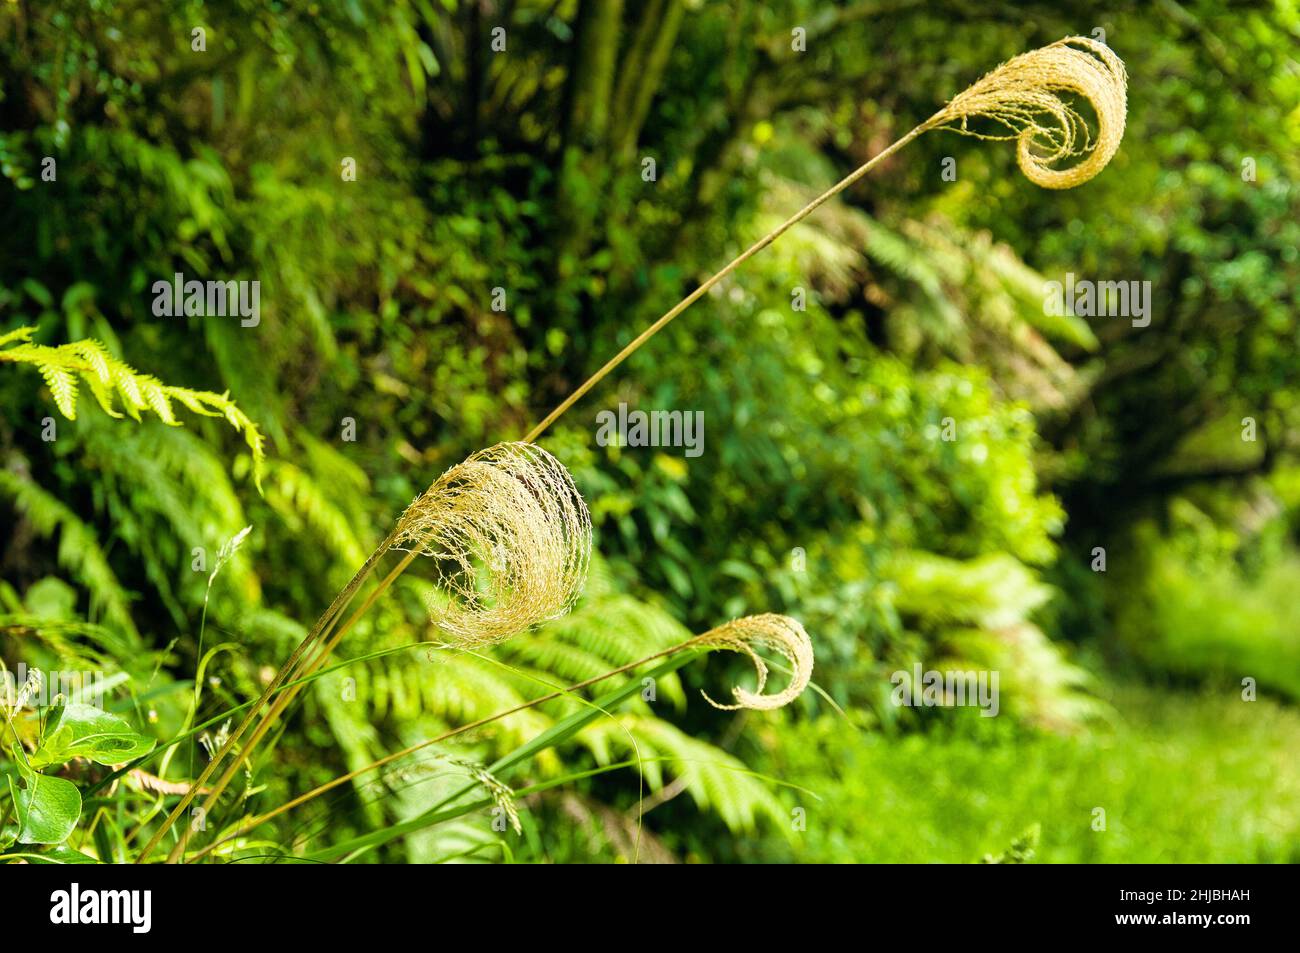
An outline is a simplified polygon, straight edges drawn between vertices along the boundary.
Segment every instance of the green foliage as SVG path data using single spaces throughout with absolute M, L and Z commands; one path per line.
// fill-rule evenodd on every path
M 91 596 L 89 616 L 93 619 L 100 617 L 130 635 L 135 635 L 136 631 L 129 609 L 129 599 L 98 543 L 94 531 L 61 502 L 29 479 L 0 470 L 0 489 L 26 517 L 34 532 L 47 538 L 59 533 L 57 556 L 58 563 L 86 586 Z
M 1032 861 L 1041 836 L 1041 825 L 1035 824 L 1013 840 L 1006 850 L 996 855 L 988 854 L 981 858 L 980 863 L 989 864 L 1020 864 Z
M 1293 702 L 1300 697 L 1292 592 L 1300 537 L 1297 157 L 1295 13 L 1287 3 L 1123 8 L 1031 3 L 1014 19 L 981 16 L 956 0 L 879 10 L 802 0 L 622 4 L 520 0 L 485 16 L 476 4 L 378 0 L 284 8 L 246 0 L 203 6 L 208 52 L 190 52 L 191 5 L 105 1 L 0 5 L 1 358 L 0 393 L 0 649 L 6 660 L 102 669 L 115 681 L 107 712 L 125 755 L 158 738 L 144 778 L 114 774 L 62 724 L 60 777 L 34 773 L 41 736 L 28 718 L 2 766 L 13 786 L 0 805 L 35 837 L 65 833 L 73 788 L 106 808 L 48 845 L 4 852 L 35 863 L 126 859 L 206 755 L 194 737 L 216 732 L 267 680 L 413 497 L 467 452 L 519 435 L 637 332 L 747 244 L 1004 58 L 1096 24 L 1131 69 L 1128 136 L 1107 172 L 1077 190 L 1045 193 L 1019 176 L 1011 147 L 927 134 L 744 266 L 574 408 L 545 438 L 589 500 L 601 558 L 578 611 L 481 656 L 430 650 L 427 576 L 418 564 L 359 622 L 339 651 L 351 661 L 310 685 L 210 821 L 214 834 L 399 748 L 637 659 L 746 612 L 789 612 L 813 634 L 818 687 L 786 714 L 732 719 L 696 700 L 751 674 L 730 656 L 661 675 L 651 702 L 628 675 L 595 686 L 623 706 L 609 718 L 570 698 L 520 712 L 325 796 L 241 838 L 231 850 L 381 859 L 631 859 L 771 858 L 949 860 L 1027 854 L 1026 828 L 1043 824 L 1035 860 L 1286 859 L 1295 818 L 1267 807 L 1292 791 Z M 964 711 L 901 712 L 889 703 L 889 673 L 915 663 L 1001 672 L 1005 707 L 995 729 Z M 148 288 L 175 275 L 261 281 L 264 319 L 253 329 L 213 316 L 155 317 Z M 705 452 L 596 445 L 593 415 L 618 405 L 704 412 Z M 1044 282 L 1064 276 L 1152 282 L 1152 324 L 1045 313 Z M 1254 725 L 1232 701 L 1163 695 L 1174 682 L 1238 687 L 1249 675 L 1263 694 Z M 513 789 L 523 833 L 486 830 L 481 812 L 498 806 L 478 768 Z M 1112 734 L 1115 673 L 1151 680 Z M 1107 837 L 1086 829 L 1092 804 L 1127 805 Z M 251 523 L 257 529 L 208 586 L 217 548 Z M 51 399 L 65 419 L 52 443 L 39 430 Z M 483 56 L 495 25 L 508 28 L 509 55 Z M 792 805 L 810 809 L 808 831 L 786 838 Z M 807 52 L 790 51 L 792 23 L 807 27 Z M 86 390 L 109 416 L 77 411 Z
M 463 653 L 413 662 L 408 653 L 381 658 L 345 674 L 355 680 L 355 693 L 365 706 L 336 703 L 341 683 L 331 678 L 318 695 L 335 728 L 347 741 L 351 767 L 361 766 L 396 745 L 383 745 L 374 728 L 375 722 L 401 725 L 402 745 L 514 707 L 555 687 L 593 678 L 685 641 L 692 634 L 661 609 L 618 591 L 608 566 L 596 560 L 581 602 L 573 612 L 501 647 L 498 660 Z M 628 703 L 629 713 L 576 731 L 564 747 L 540 752 L 532 768 L 539 778 L 552 778 L 585 765 L 603 766 L 630 759 L 640 765 L 648 793 L 662 792 L 668 785 L 689 795 L 702 810 L 715 811 L 732 832 L 753 831 L 758 817 L 781 818 L 780 805 L 764 784 L 747 773 L 742 762 L 716 746 L 690 737 L 654 713 L 661 704 L 681 709 L 688 703 L 678 676 L 670 672 L 656 680 L 654 704 L 638 697 Z M 572 700 L 560 700 L 501 719 L 474 747 L 480 760 L 489 761 L 551 730 L 575 709 Z M 641 679 L 628 675 L 608 678 L 599 687 L 642 689 Z
M 1243 702 L 1238 692 L 1185 693 L 1120 683 L 1112 700 L 1120 716 L 1112 728 L 1074 736 L 1019 730 L 1002 719 L 970 718 L 970 725 L 896 737 L 851 732 L 827 718 L 790 729 L 779 752 L 754 767 L 787 778 L 820 775 L 817 803 L 790 794 L 786 800 L 807 807 L 808 827 L 788 845 L 776 840 L 738 846 L 734 859 L 748 861 L 912 863 L 917 861 L 963 863 L 1003 851 L 1035 823 L 1042 828 L 1034 863 L 1201 863 L 1209 856 L 1231 863 L 1295 863 L 1300 820 L 1295 793 L 1300 787 L 1300 769 L 1287 752 L 1300 741 L 1300 718 L 1294 710 L 1269 701 Z
M 84 382 L 106 414 L 115 418 L 123 417 L 114 407 L 118 400 L 133 419 L 139 422 L 141 411 L 152 412 L 167 425 L 180 426 L 173 409 L 173 399 L 197 414 L 222 417 L 243 436 L 251 452 L 253 476 L 259 488 L 265 460 L 262 436 L 253 422 L 226 395 L 167 385 L 149 375 L 142 375 L 110 354 L 100 342 L 86 339 L 52 348 L 29 341 L 35 328 L 22 327 L 0 336 L 0 362 L 26 364 L 36 367 L 45 381 L 61 413 L 71 421 L 77 417 L 78 382 Z
M 107 765 L 129 762 L 150 753 L 156 741 L 134 731 L 124 718 L 85 703 L 57 696 L 53 704 L 36 710 L 30 718 L 21 711 L 37 684 L 30 675 L 27 686 L 4 685 L 2 702 L 5 726 L 16 741 L 10 749 L 13 771 L 6 776 L 17 827 L 12 830 L 0 830 L 0 844 L 61 845 L 74 833 L 82 814 L 83 798 L 78 786 L 70 780 L 50 774 L 77 759 Z M 29 752 L 25 750 L 16 721 L 36 721 L 36 736 Z
M 1300 576 L 1300 562 L 1291 554 L 1254 571 L 1241 567 L 1230 544 L 1207 547 L 1206 540 L 1186 530 L 1172 540 L 1160 537 L 1149 524 L 1139 528 L 1143 552 L 1147 554 L 1142 573 L 1134 578 L 1116 612 L 1117 643 L 1144 669 L 1161 676 L 1241 689 L 1249 678 L 1259 694 L 1300 702 L 1300 648 L 1294 636 L 1300 629 L 1300 607 L 1292 596 Z M 1204 516 L 1188 504 L 1181 515 L 1203 525 Z
M 1085 670 L 1069 661 L 1061 647 L 1052 643 L 1029 618 L 1052 594 L 1025 567 L 1004 554 L 963 563 L 922 555 L 903 559 L 897 572 L 898 590 L 894 605 L 911 628 L 923 634 L 936 656 L 925 659 L 941 670 L 984 670 L 1000 672 L 999 692 L 1007 709 L 1026 721 L 1060 729 L 1076 727 L 1086 719 L 1103 714 L 1106 708 L 1088 693 L 1094 681 Z
M 9 776 L 9 788 L 17 821 L 16 841 L 23 844 L 60 844 L 70 836 L 78 821 L 82 810 L 82 798 L 75 784 L 65 779 L 43 775 L 30 769 L 19 756 L 15 762 L 18 780 L 13 775 Z
M 134 731 L 125 719 L 87 704 L 64 701 L 52 707 L 38 746 L 27 760 L 30 765 L 37 768 L 66 763 L 78 757 L 103 765 L 113 765 L 132 761 L 145 755 L 154 747 L 155 741 Z

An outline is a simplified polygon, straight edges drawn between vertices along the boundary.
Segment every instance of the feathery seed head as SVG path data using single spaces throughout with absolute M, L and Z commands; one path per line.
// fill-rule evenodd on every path
M 753 692 L 737 687 L 732 690 L 738 704 L 725 705 L 715 702 L 705 694 L 705 699 L 715 707 L 726 710 L 746 709 L 769 710 L 781 707 L 798 697 L 809 684 L 814 662 L 813 648 L 809 635 L 798 621 L 788 616 L 768 613 L 738 619 L 713 629 L 698 638 L 699 644 L 742 653 L 749 657 L 755 667 L 757 678 L 757 689 Z M 792 668 L 789 684 L 780 693 L 763 694 L 769 668 L 755 650 L 765 648 L 783 657 Z
M 1016 57 L 998 67 L 959 94 L 929 122 L 935 126 L 986 139 L 1018 139 L 1017 160 L 1027 179 L 1045 188 L 1064 189 L 1084 183 L 1101 171 L 1114 155 L 1124 134 L 1126 118 L 1126 72 L 1123 63 L 1105 44 L 1086 37 L 1069 37 Z M 1090 102 L 1099 126 L 1094 137 L 1082 115 L 1060 94 L 1075 94 Z M 984 134 L 968 129 L 968 120 L 978 117 L 990 118 L 1011 130 L 1009 135 Z M 1080 162 L 1064 168 L 1055 168 L 1057 162 L 1081 156 Z
M 448 601 L 435 597 L 429 604 L 432 621 L 451 636 L 456 645 L 475 646 L 498 642 L 534 624 L 565 614 L 577 599 L 585 582 L 591 547 L 591 526 L 588 510 L 567 469 L 551 455 L 533 444 L 509 441 L 477 452 L 448 470 L 406 509 L 399 521 L 393 548 L 430 556 L 437 567 L 438 584 Z

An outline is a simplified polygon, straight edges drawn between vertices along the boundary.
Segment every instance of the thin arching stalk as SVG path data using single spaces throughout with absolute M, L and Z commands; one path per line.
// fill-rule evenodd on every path
M 271 727 L 275 720 L 301 691 L 306 682 L 301 682 L 279 695 L 258 724 L 246 743 L 235 755 L 224 772 L 212 787 L 201 807 L 205 813 L 210 810 L 242 764 Z M 349 619 L 332 634 L 314 658 L 302 662 L 292 674 L 295 680 L 307 678 L 319 670 L 335 647 L 383 592 L 387 590 L 415 557 L 416 553 L 409 553 L 370 593 Z M 169 862 L 176 862 L 182 857 L 188 840 L 189 829 L 184 827 L 178 842 L 173 848 L 168 858 Z
M 460 726 L 387 755 L 335 778 L 266 812 L 240 824 L 240 829 L 198 851 L 190 860 L 197 860 L 207 855 L 222 844 L 234 839 L 266 822 L 370 771 L 376 770 L 402 758 L 466 732 L 551 701 L 561 698 L 610 678 L 636 669 L 651 662 L 695 647 L 708 637 L 707 633 L 640 659 L 508 709 Z
M 369 557 L 349 582 L 336 596 L 331 604 L 296 648 L 226 741 L 157 830 L 137 857 L 136 862 L 143 863 L 157 846 L 170 828 L 174 825 L 219 765 L 235 746 L 260 712 L 267 699 L 279 689 L 307 650 L 337 618 L 349 603 L 391 545 L 394 537 L 391 533 Z
M 922 133 L 943 121 L 943 113 L 938 113 L 929 120 L 913 129 L 811 201 L 803 208 L 749 247 L 654 322 L 575 390 L 529 432 L 524 442 L 533 442 L 575 403 L 669 323 L 723 279 L 750 258 L 771 244 L 787 231 L 829 200 L 870 172 L 875 166 L 905 146 Z
M 936 114 L 857 168 L 732 260 L 647 328 L 571 394 L 528 433 L 523 442 L 532 443 L 575 403 L 664 327 L 728 275 L 826 202 L 860 179 L 880 163 L 940 121 L 943 114 Z M 298 647 L 257 702 L 161 826 L 138 857 L 138 862 L 144 861 L 194 798 L 198 788 L 211 777 L 219 763 L 223 761 L 251 724 L 267 699 L 284 680 L 311 644 L 317 640 L 323 627 L 344 609 L 391 543 L 391 535 L 371 556 L 309 635 Z M 206 803 L 211 804 L 222 790 L 254 742 L 250 741 L 208 797 Z M 186 838 L 184 834 L 169 859 L 178 858 Z M 410 561 L 408 557 L 398 569 L 404 570 Z M 329 653 L 322 652 L 320 661 Z

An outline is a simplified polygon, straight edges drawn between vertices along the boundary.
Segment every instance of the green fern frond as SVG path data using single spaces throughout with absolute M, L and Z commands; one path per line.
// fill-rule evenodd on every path
M 188 565 L 192 547 L 200 544 L 211 552 L 249 523 L 229 475 L 212 449 L 189 430 L 149 423 L 125 431 L 98 420 L 85 429 L 86 462 L 102 474 L 105 504 L 116 535 L 135 555 L 179 626 L 186 617 L 184 594 L 188 594 L 191 606 L 198 605 L 206 572 L 176 573 L 177 564 Z M 260 580 L 247 559 L 240 557 L 223 571 L 223 586 L 241 595 L 239 601 L 218 600 L 213 607 L 214 618 L 223 619 L 235 604 L 257 604 L 260 599 Z
M 53 347 L 30 342 L 34 328 L 24 327 L 0 336 L 0 345 L 14 345 L 0 349 L 0 361 L 34 366 L 43 377 L 60 412 L 69 420 L 76 420 L 79 383 L 84 381 L 98 403 L 111 416 L 121 418 L 116 406 L 118 399 L 128 415 L 139 422 L 141 412 L 150 412 L 168 425 L 179 426 L 173 410 L 173 401 L 177 401 L 193 412 L 204 416 L 223 417 L 244 439 L 251 453 L 254 482 L 260 492 L 265 459 L 264 439 L 255 423 L 224 393 L 200 391 L 165 384 L 153 376 L 140 373 L 115 357 L 98 341 L 84 340 Z
M 500 649 L 508 657 L 554 675 L 565 682 L 576 682 L 626 664 L 684 641 L 691 636 L 689 630 L 662 608 L 627 594 L 616 592 L 608 582 L 608 570 L 600 559 L 593 559 L 593 573 L 606 577 L 606 584 L 595 591 L 588 587 L 578 607 L 568 615 L 542 626 L 528 640 L 512 640 Z M 657 690 L 662 698 L 680 708 L 686 703 L 679 678 L 675 674 L 660 680 Z
M 1030 569 L 1006 553 L 989 554 L 966 562 L 918 552 L 900 558 L 895 564 L 895 607 L 932 641 L 931 661 L 938 670 L 985 669 L 1002 673 L 1001 687 L 1005 708 L 1025 720 L 1056 730 L 1069 730 L 1106 712 L 1105 705 L 1091 693 L 1093 680 L 1086 670 L 1070 661 L 1066 648 L 1052 641 L 1028 619 L 1053 593 Z
M 19 638 L 40 640 L 58 656 L 61 665 L 86 668 L 95 667 L 108 670 L 115 670 L 121 667 L 122 660 L 132 660 L 140 654 L 140 646 L 121 633 L 106 627 L 83 621 L 46 617 L 24 613 L 0 613 L 0 638 L 7 635 Z
M 899 591 L 896 603 L 899 609 L 935 621 L 972 622 L 986 628 L 996 628 L 1021 622 L 1051 597 L 1052 589 L 1039 581 L 1035 573 L 1012 556 L 1004 553 L 989 554 L 966 562 L 919 551 L 899 557 L 894 575 Z
M 31 327 L 20 327 L 12 331 L 0 333 L 0 346 L 4 346 L 16 342 L 25 342 L 29 340 L 35 329 Z
M 661 791 L 665 785 L 665 774 L 673 774 L 700 809 L 716 813 L 733 833 L 754 831 L 760 816 L 779 823 L 789 819 L 781 802 L 761 779 L 753 775 L 742 761 L 717 747 L 690 736 L 670 723 L 650 716 L 621 715 L 616 723 L 608 721 L 594 725 L 608 746 L 633 757 L 627 732 L 636 740 L 643 762 L 642 768 L 651 791 Z M 592 739 L 583 739 L 590 745 Z
M 277 460 L 271 467 L 267 501 L 293 531 L 299 531 L 304 525 L 323 541 L 338 560 L 343 570 L 349 572 L 366 560 L 366 550 L 359 540 L 348 516 L 327 490 L 313 475 L 290 463 Z
M 409 654 L 390 655 L 349 669 L 359 704 L 347 716 L 326 706 L 331 724 L 352 761 L 361 757 L 348 747 L 369 747 L 376 724 L 390 724 L 406 744 L 511 708 L 560 686 L 592 678 L 687 640 L 691 633 L 666 610 L 619 590 L 608 565 L 596 555 L 591 566 L 591 584 L 576 610 L 494 650 L 497 661 L 467 653 L 433 652 L 431 661 Z M 676 674 L 657 679 L 655 705 L 634 697 L 613 719 L 602 719 L 577 734 L 569 744 L 598 764 L 609 764 L 637 750 L 652 760 L 643 765 L 649 790 L 661 792 L 672 777 L 701 809 L 716 813 L 732 831 L 750 831 L 760 817 L 785 820 L 784 808 L 763 780 L 747 772 L 742 762 L 718 747 L 694 739 L 658 716 L 671 704 L 685 707 L 685 692 Z M 476 733 L 474 741 L 458 739 L 451 751 L 469 742 L 485 760 L 535 737 L 575 710 L 579 702 L 567 696 L 511 715 Z M 572 764 L 564 751 L 547 750 L 533 762 L 533 769 L 541 777 L 553 776 Z M 274 465 L 268 497 L 274 507 L 281 498 L 281 465 Z M 601 683 L 601 691 L 635 675 L 620 675 Z
M 91 596 L 91 614 L 101 616 L 107 624 L 134 638 L 139 637 L 129 610 L 129 598 L 110 566 L 93 530 L 58 499 L 32 481 L 8 471 L 0 471 L 0 493 L 12 499 L 17 509 L 25 515 L 35 531 L 43 537 L 59 536 L 57 556 L 59 564 L 85 586 Z

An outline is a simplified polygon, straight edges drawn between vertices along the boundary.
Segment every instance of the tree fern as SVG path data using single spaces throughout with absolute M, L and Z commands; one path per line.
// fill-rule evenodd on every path
M 126 413 L 139 422 L 142 412 L 152 413 L 169 426 L 181 425 L 174 415 L 173 400 L 199 415 L 224 418 L 244 439 L 252 455 L 254 481 L 259 489 L 265 459 L 264 440 L 258 428 L 229 397 L 228 393 L 220 394 L 167 385 L 151 375 L 141 374 L 109 353 L 100 342 L 88 339 L 53 347 L 34 343 L 30 340 L 35 328 L 21 327 L 0 335 L 0 361 L 34 366 L 43 377 L 60 412 L 69 420 L 76 420 L 79 385 L 83 383 L 106 413 L 115 418 L 124 416 L 117 409 L 119 402 Z

